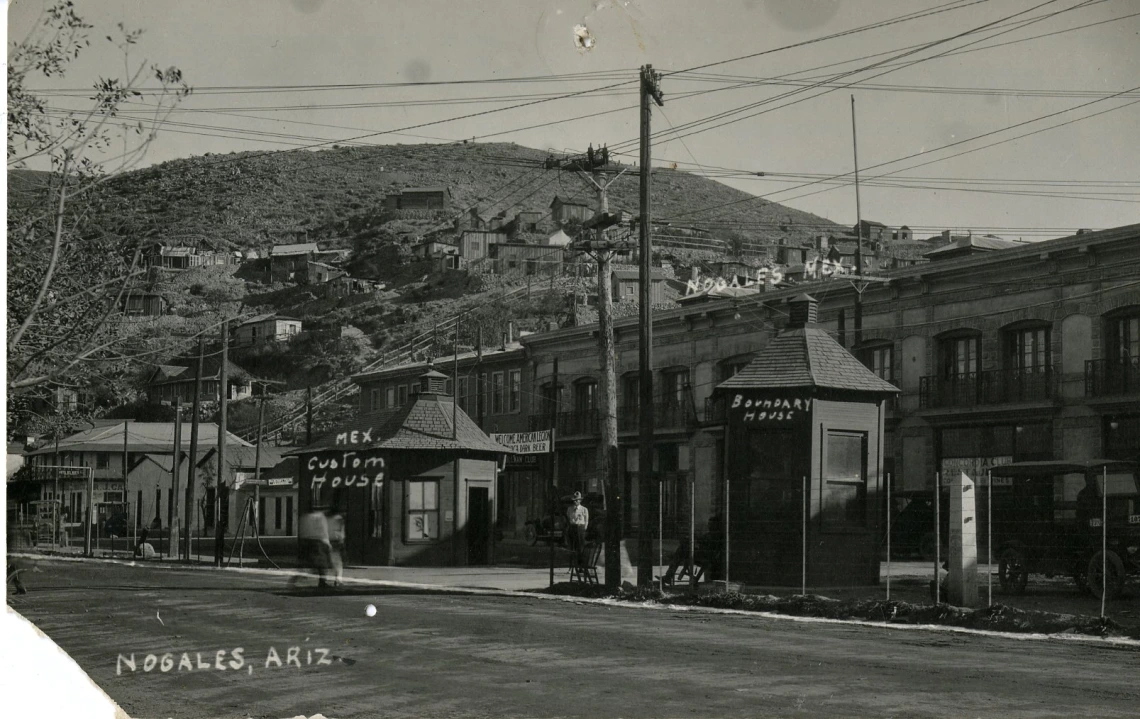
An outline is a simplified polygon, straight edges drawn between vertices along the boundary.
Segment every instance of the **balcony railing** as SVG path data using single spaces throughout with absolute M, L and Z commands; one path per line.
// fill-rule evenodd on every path
M 1140 357 L 1129 361 L 1123 360 L 1090 360 L 1085 363 L 1085 394 L 1090 397 L 1125 394 L 1135 394 L 1140 393 Z
M 1051 369 L 1031 370 L 1004 369 L 957 375 L 949 377 L 929 376 L 920 378 L 920 408 L 966 407 L 973 406 L 1048 400 L 1055 396 L 1055 377 Z
M 528 423 L 530 431 L 540 431 L 554 426 L 560 438 L 580 436 L 596 436 L 601 434 L 601 417 L 599 409 L 589 409 L 561 412 L 553 417 L 549 412 L 530 416 Z M 654 404 L 654 424 L 656 430 L 667 430 L 682 429 L 691 425 L 696 420 L 695 413 L 688 402 L 667 402 Z M 617 407 L 618 431 L 623 432 L 637 431 L 640 417 L 637 405 L 621 406 Z

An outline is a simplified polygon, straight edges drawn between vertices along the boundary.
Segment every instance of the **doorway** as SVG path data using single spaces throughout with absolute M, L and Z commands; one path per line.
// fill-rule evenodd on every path
M 485 487 L 468 487 L 467 525 L 467 562 L 468 566 L 477 565 L 484 565 L 488 563 L 491 528 L 490 505 L 490 496 L 489 489 Z
M 293 518 L 294 514 L 293 497 L 290 495 L 285 498 L 286 502 L 285 527 L 285 536 L 293 536 Z

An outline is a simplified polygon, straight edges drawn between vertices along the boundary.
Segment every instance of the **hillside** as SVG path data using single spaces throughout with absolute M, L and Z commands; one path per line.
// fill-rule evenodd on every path
M 510 217 L 522 210 L 547 211 L 555 194 L 593 204 L 593 190 L 570 173 L 541 169 L 547 152 L 511 144 L 446 144 L 338 148 L 313 152 L 300 150 L 269 154 L 237 153 L 178 159 L 126 174 L 109 183 L 109 190 L 137 209 L 138 233 L 154 232 L 158 237 L 198 235 L 222 241 L 234 249 L 265 248 L 274 243 L 320 241 L 331 247 L 357 248 L 362 241 L 421 234 L 427 223 L 390 222 L 381 211 L 385 194 L 401 187 L 443 185 L 451 189 L 455 210 L 476 206 L 487 217 L 505 209 Z M 696 216 L 701 219 L 783 227 L 772 231 L 742 230 L 748 242 L 803 241 L 831 223 L 822 218 L 760 199 Z M 656 169 L 653 196 L 655 216 L 664 217 L 747 198 L 747 194 L 719 183 L 680 171 Z M 638 211 L 638 177 L 634 167 L 610 187 L 610 208 Z

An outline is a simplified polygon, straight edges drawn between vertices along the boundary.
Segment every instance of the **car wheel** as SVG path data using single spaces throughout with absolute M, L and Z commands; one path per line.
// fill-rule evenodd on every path
M 1102 552 L 1097 552 L 1090 560 L 1086 574 L 1088 587 L 1095 597 L 1099 599 L 1112 600 L 1118 597 L 1123 590 L 1125 577 L 1123 563 L 1116 552 L 1109 550 L 1106 557 L 1102 557 Z
M 525 528 L 525 541 L 531 546 L 537 545 L 538 535 L 535 525 L 532 523 L 528 523 Z
M 1009 548 L 1002 552 L 999 561 L 999 581 L 1004 591 L 1015 594 L 1023 594 L 1026 588 L 1028 577 L 1027 561 L 1025 555 L 1019 548 Z

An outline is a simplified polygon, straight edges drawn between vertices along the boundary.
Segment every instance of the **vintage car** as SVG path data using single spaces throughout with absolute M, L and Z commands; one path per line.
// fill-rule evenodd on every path
M 999 580 L 1004 590 L 1014 593 L 1025 592 L 1029 573 L 1071 576 L 1079 587 L 1090 591 L 1099 598 L 1112 599 L 1121 594 L 1128 576 L 1140 574 L 1140 489 L 1136 463 L 1113 460 L 1095 460 L 1021 462 L 994 467 L 990 476 L 1011 478 L 1015 511 L 995 519 L 994 536 L 999 562 Z

